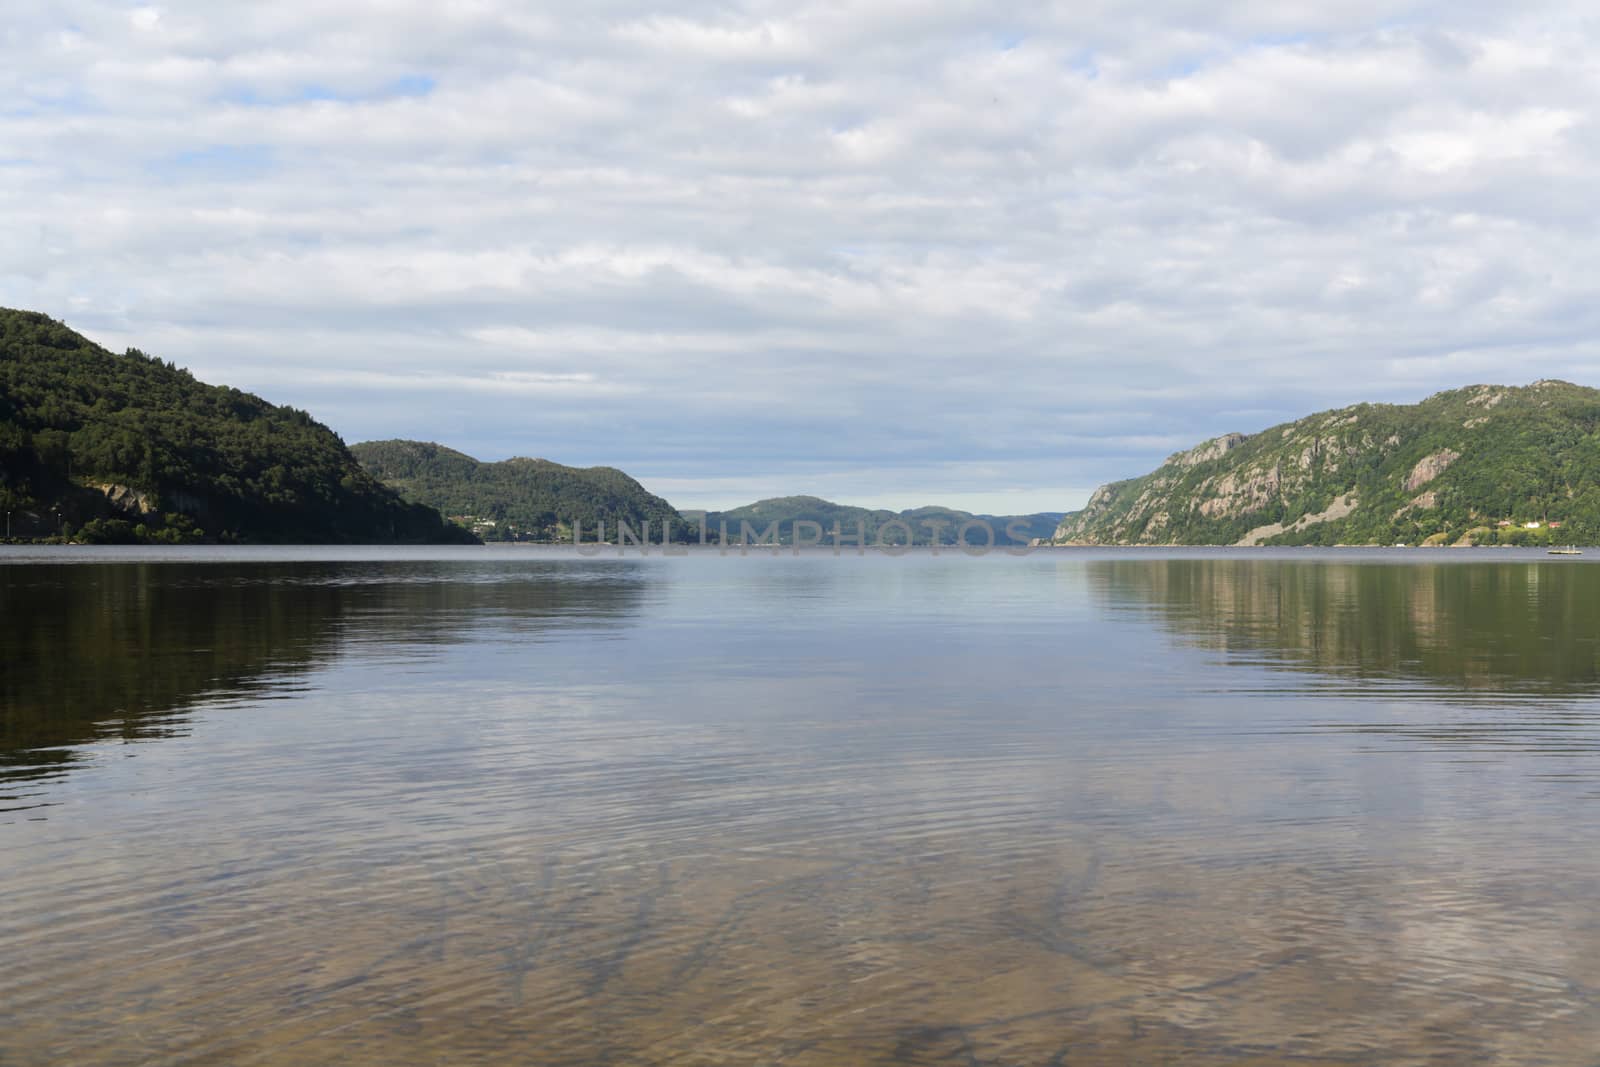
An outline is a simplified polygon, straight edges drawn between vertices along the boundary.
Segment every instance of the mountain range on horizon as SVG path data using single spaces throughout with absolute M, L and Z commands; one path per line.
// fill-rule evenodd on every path
M 1001 546 L 1025 541 L 1069 545 L 1244 545 L 1600 543 L 1600 390 L 1549 379 L 1521 387 L 1478 385 L 1438 393 L 1414 405 L 1362 404 L 1308 416 L 1251 434 L 1227 433 L 1173 455 L 1148 474 L 1101 486 L 1078 512 L 998 516 L 932 506 L 897 511 L 840 504 L 814 496 L 774 497 L 724 511 L 680 511 L 615 467 L 576 468 L 538 458 L 485 462 L 432 442 L 388 440 L 350 446 L 307 413 L 226 387 L 203 384 L 187 372 L 132 348 L 118 356 L 41 313 L 0 309 L 0 501 L 11 538 L 131 541 L 406 542 L 566 539 L 573 524 L 671 524 L 687 538 L 699 520 L 736 538 L 748 523 L 758 534 L 778 523 L 780 542 L 792 543 L 797 522 L 865 529 L 870 544 L 889 523 L 906 523 L 916 544 L 952 543 L 963 523 L 986 523 Z
M 748 526 L 759 534 L 777 522 L 780 543 L 792 544 L 796 538 L 796 523 L 815 523 L 827 536 L 837 523 L 844 536 L 851 537 L 862 531 L 868 544 L 878 542 L 881 530 L 885 543 L 898 543 L 910 529 L 912 545 L 955 545 L 966 524 L 979 524 L 994 534 L 994 544 L 1002 546 L 1024 545 L 1050 536 L 1067 513 L 1053 512 L 1019 515 L 977 514 L 949 507 L 927 506 L 896 511 L 840 504 L 817 497 L 806 495 L 768 498 L 728 511 L 688 512 L 684 515 L 704 515 L 707 526 L 719 530 L 726 524 L 732 536 L 739 536 Z M 988 534 L 976 528 L 969 530 L 965 542 L 976 545 L 986 544 Z M 903 524 L 903 528 L 884 529 L 890 523 Z
M 622 522 L 635 532 L 649 528 L 657 540 L 665 522 L 670 522 L 675 540 L 698 540 L 702 523 L 710 539 L 720 541 L 725 527 L 730 540 L 762 538 L 775 523 L 778 543 L 793 544 L 797 523 L 815 523 L 826 532 L 836 524 L 849 534 L 864 530 L 867 543 L 875 543 L 884 524 L 899 522 L 905 526 L 885 533 L 901 540 L 909 528 L 913 545 L 953 544 L 964 523 L 983 523 L 993 530 L 997 545 L 1015 545 L 1050 536 L 1065 512 L 1018 516 L 977 515 L 959 509 L 931 506 L 896 511 L 840 504 L 813 496 L 773 497 L 725 511 L 675 508 L 620 470 L 608 467 L 576 468 L 541 459 L 518 457 L 488 463 L 434 442 L 391 440 L 354 444 L 350 451 L 370 474 L 411 501 L 433 507 L 487 541 L 563 541 L 572 539 L 574 523 L 580 525 L 587 539 L 599 538 L 601 523 L 613 538 Z M 985 542 L 987 535 L 972 529 L 968 541 Z M 1010 537 L 1007 527 L 1022 531 L 1021 537 Z

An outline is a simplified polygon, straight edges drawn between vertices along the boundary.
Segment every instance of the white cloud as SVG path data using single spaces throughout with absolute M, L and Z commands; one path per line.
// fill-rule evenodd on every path
M 382 0 L 145 6 L 69 0 L 50 5 L 0 4 L 0 298 L 319 413 L 350 439 L 402 435 L 437 439 L 491 458 L 516 453 L 622 466 L 695 498 L 733 486 L 894 501 L 1004 492 L 1033 509 L 1037 494 L 1140 472 L 1189 440 L 1361 399 L 1408 399 L 1469 380 L 1596 379 L 1599 263 L 1592 206 L 1600 29 L 1577 4 L 1297 3 L 1013 4 L 743 0 L 666 9 L 637 0 L 575 5 Z

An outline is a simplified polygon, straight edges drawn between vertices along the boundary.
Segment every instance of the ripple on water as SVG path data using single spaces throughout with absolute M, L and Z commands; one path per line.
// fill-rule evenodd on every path
M 0 1063 L 690 1064 L 1587 1064 L 1600 1044 L 1600 841 L 1589 788 L 1595 772 L 1594 583 L 1580 567 L 1531 583 L 1502 564 L 1431 568 L 1188 560 L 1032 558 L 1003 561 L 621 561 L 345 561 L 64 568 L 0 574 L 5 613 L 0 809 L 0 958 L 27 962 L 0 970 Z

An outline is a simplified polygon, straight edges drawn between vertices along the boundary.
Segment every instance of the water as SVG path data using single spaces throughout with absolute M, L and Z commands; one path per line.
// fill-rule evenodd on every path
M 1600 567 L 1513 552 L 1041 552 L 1026 556 L 579 558 L 567 551 L 472 549 L 413 553 L 361 550 L 19 551 L 0 559 L 0 1064 L 690 1065 L 1552 1064 L 1594 1066 L 1600 1054 Z

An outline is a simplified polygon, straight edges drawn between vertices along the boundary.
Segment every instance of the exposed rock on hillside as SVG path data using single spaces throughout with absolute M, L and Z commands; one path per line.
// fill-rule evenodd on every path
M 1556 523 L 1563 541 L 1600 541 L 1600 391 L 1548 379 L 1523 388 L 1483 385 L 1439 393 L 1416 405 L 1364 405 L 1313 415 L 1251 435 L 1230 433 L 1175 454 L 1149 475 L 1100 487 L 1083 510 L 1066 516 L 1053 539 L 1063 544 L 1373 544 L 1538 539 Z

